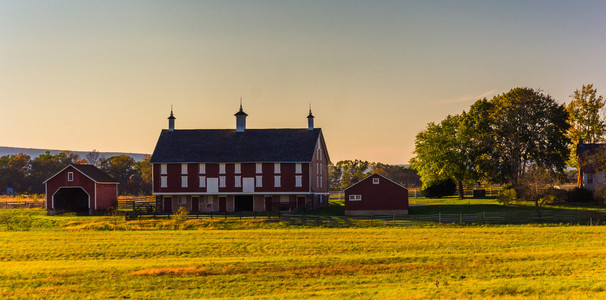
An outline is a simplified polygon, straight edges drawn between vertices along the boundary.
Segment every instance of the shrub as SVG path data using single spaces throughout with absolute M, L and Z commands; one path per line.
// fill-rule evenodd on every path
M 174 220 L 178 222 L 182 222 L 186 221 L 189 217 L 189 212 L 184 206 L 180 207 L 176 213 L 172 216 Z
M 592 202 L 593 200 L 593 193 L 591 190 L 584 188 L 578 188 L 578 187 L 569 191 L 567 196 L 567 201 L 570 202 Z
M 561 204 L 565 202 L 567 198 L 567 191 L 560 189 L 552 187 L 550 187 L 541 194 L 540 198 L 542 203 L 548 204 L 551 205 L 557 204 Z
M 426 188 L 421 191 L 424 196 L 430 198 L 440 198 L 446 196 L 450 196 L 454 194 L 456 190 L 456 183 L 451 179 L 447 179 L 445 180 L 439 181 L 432 184 Z
M 515 190 L 511 187 L 504 187 L 497 197 L 497 202 L 507 206 L 507 205 L 511 205 L 517 201 L 517 196 Z
M 597 205 L 601 205 L 602 206 L 606 205 L 606 185 L 601 185 L 594 193 L 594 199 Z

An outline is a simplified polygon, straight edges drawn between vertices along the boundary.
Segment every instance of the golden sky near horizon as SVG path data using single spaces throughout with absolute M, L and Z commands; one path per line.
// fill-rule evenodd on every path
M 538 87 L 561 103 L 569 101 L 568 95 L 585 83 L 594 83 L 600 94 L 606 86 L 606 41 L 605 4 L 600 2 L 534 1 L 524 2 L 444 1 L 297 1 L 1 1 L 0 6 L 0 101 L 4 115 L 0 120 L 0 146 L 151 153 L 161 130 L 167 128 L 170 105 L 174 106 L 177 128 L 235 128 L 235 113 L 242 97 L 248 128 L 306 128 L 308 108 L 311 103 L 316 127 L 322 127 L 332 161 L 359 159 L 395 164 L 407 163 L 412 156 L 415 135 L 430 122 L 440 122 L 446 115 L 459 113 L 479 98 L 491 96 L 519 86 Z

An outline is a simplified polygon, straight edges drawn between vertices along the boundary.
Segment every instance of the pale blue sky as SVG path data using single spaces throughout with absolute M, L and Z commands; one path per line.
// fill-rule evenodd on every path
M 412 156 L 415 135 L 431 121 L 441 121 L 446 115 L 459 113 L 480 97 L 488 97 L 519 86 L 539 88 L 562 103 L 569 101 L 568 95 L 585 83 L 594 83 L 600 94 L 606 86 L 606 1 L 207 1 L 0 1 L 0 99 L 4 116 L 0 121 L 0 145 L 81 150 L 121 151 L 151 153 L 161 129 L 166 127 L 170 105 L 174 104 L 177 128 L 234 128 L 237 109 L 242 96 L 250 128 L 305 127 L 308 104 L 312 104 L 317 126 L 323 128 L 332 160 L 360 159 L 390 163 L 406 163 Z

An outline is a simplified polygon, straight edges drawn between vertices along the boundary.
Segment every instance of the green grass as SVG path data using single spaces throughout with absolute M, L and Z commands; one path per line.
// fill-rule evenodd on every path
M 263 298 L 375 298 L 412 299 L 441 298 L 445 299 L 466 298 L 574 298 L 597 299 L 606 297 L 606 227 L 571 226 L 563 227 L 503 226 L 499 227 L 373 228 L 327 229 L 285 229 L 158 231 L 52 231 L 0 232 L 0 298 L 127 298 L 140 299 L 227 298 L 240 297 Z

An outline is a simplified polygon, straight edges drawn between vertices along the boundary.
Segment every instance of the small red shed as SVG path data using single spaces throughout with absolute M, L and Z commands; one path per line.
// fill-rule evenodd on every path
M 345 215 L 408 215 L 408 189 L 399 184 L 378 173 L 374 173 L 345 189 Z
M 46 193 L 46 205 L 48 215 L 55 215 L 56 213 L 73 212 L 80 214 L 88 214 L 92 215 L 99 211 L 109 210 L 117 205 L 118 189 L 118 181 L 117 181 L 93 165 L 83 165 L 71 164 L 52 176 L 44 182 Z

